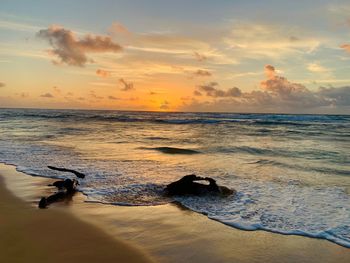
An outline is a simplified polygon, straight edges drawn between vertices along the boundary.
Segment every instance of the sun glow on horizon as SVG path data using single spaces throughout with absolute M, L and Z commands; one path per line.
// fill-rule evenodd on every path
M 28 4 L 21 6 L 15 1 L 5 1 L 0 16 L 0 107 L 74 108 L 168 111 L 278 112 L 287 113 L 350 113 L 350 79 L 347 73 L 350 57 L 350 29 L 348 12 L 349 4 L 344 1 L 332 1 L 318 5 L 311 3 L 293 3 L 294 9 L 286 10 L 283 1 L 278 4 L 267 3 L 262 7 L 255 1 L 249 5 L 243 2 L 227 3 L 204 3 L 202 12 L 208 15 L 206 20 L 195 11 L 197 6 L 193 2 L 153 5 L 154 10 L 145 10 L 135 17 L 134 10 L 144 10 L 133 3 L 118 2 L 93 2 L 84 5 L 85 12 L 94 11 L 101 21 L 86 21 L 85 17 L 80 15 L 71 21 L 65 14 L 72 13 L 61 3 L 52 8 L 52 3 L 44 3 L 29 10 L 24 17 L 23 10 Z M 271 12 L 289 17 L 293 24 L 277 16 L 262 16 Z M 273 78 L 264 75 L 267 66 L 273 68 Z M 82 1 L 75 1 L 72 6 L 81 8 Z M 183 15 L 183 20 L 173 14 L 175 10 Z M 318 14 L 309 14 L 317 5 Z M 42 15 L 44 11 L 51 15 L 50 19 Z M 244 16 L 235 10 L 244 9 Z M 108 12 L 102 12 L 108 6 Z

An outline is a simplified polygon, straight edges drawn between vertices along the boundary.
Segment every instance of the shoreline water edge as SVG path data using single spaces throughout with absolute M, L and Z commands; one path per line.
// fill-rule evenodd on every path
M 93 225 L 117 241 L 121 240 L 130 243 L 132 247 L 139 248 L 149 254 L 155 261 L 164 262 L 208 262 L 259 262 L 286 262 L 319 262 L 320 254 L 324 262 L 347 262 L 350 258 L 350 250 L 324 240 L 297 236 L 288 236 L 262 231 L 240 231 L 208 219 L 204 216 L 172 204 L 156 206 L 139 206 L 133 207 L 106 205 L 86 202 L 86 197 L 79 192 L 71 202 L 55 203 L 48 211 L 67 213 L 81 220 Z M 14 166 L 0 164 L 0 175 L 4 178 L 6 186 L 19 198 L 31 206 L 30 211 L 40 217 L 40 211 L 37 207 L 37 203 L 41 196 L 49 194 L 53 190 L 46 185 L 54 180 L 47 178 L 29 176 L 15 170 Z

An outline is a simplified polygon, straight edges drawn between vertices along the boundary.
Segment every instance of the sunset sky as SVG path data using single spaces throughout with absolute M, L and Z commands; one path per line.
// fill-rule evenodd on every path
M 165 0 L 125 1 L 99 0 L 71 1 L 27 1 L 1 0 L 0 19 L 0 107 L 17 107 L 172 111 L 278 112 L 285 113 L 350 113 L 350 0 L 328 1 L 324 0 L 288 1 L 282 0 L 252 1 L 224 0 L 211 1 L 205 0 L 169 1 Z

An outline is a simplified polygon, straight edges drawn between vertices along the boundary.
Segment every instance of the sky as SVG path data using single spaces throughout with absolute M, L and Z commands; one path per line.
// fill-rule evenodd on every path
M 248 1 L 230 0 L 196 0 L 178 1 L 159 0 L 129 1 L 95 0 L 57 1 L 43 0 L 29 1 L 1 0 L 0 19 L 0 107 L 64 109 L 102 109 L 121 110 L 235 112 L 350 114 L 350 2 L 346 0 L 333 1 L 317 0 L 294 1 L 276 0 L 252 0 Z

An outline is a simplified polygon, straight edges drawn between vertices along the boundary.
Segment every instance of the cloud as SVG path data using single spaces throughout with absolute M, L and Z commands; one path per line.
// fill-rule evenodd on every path
M 96 100 L 100 100 L 104 98 L 101 96 L 96 95 L 95 91 L 91 90 L 89 96 L 94 99 Z
M 222 90 L 215 87 L 219 86 L 217 82 L 211 82 L 207 84 L 199 86 L 200 91 L 197 90 L 194 95 L 199 96 L 200 96 L 203 94 L 199 91 L 205 92 L 205 93 L 206 96 L 218 98 L 216 97 L 240 97 L 242 94 L 241 90 L 239 88 L 235 87 L 231 88 L 227 90 Z
M 129 35 L 132 33 L 122 24 L 117 22 L 113 22 L 111 26 L 108 31 L 111 35 L 116 34 L 122 34 Z
M 206 70 L 199 69 L 193 73 L 195 74 L 193 75 L 204 77 L 212 76 L 211 72 L 210 72 Z
M 307 69 L 311 72 L 320 73 L 328 72 L 331 71 L 327 68 L 323 66 L 318 63 L 310 63 L 307 65 Z
M 40 96 L 40 97 L 47 98 L 54 98 L 54 96 L 50 93 L 45 93 L 41 95 Z
M 274 67 L 270 65 L 266 65 L 265 68 L 265 72 L 266 76 L 268 79 L 261 82 L 261 88 L 266 91 L 270 92 L 270 93 L 279 95 L 283 97 L 289 95 L 293 93 L 304 92 L 306 91 L 306 89 L 303 85 L 289 82 L 286 78 L 279 76 L 276 75 L 276 72 Z
M 339 47 L 350 53 L 350 44 L 344 44 Z
M 45 39 L 48 41 L 52 48 L 52 49 L 48 52 L 59 59 L 52 61 L 57 64 L 65 64 L 73 66 L 83 66 L 87 63 L 93 61 L 87 57 L 88 53 L 118 52 L 122 51 L 122 47 L 118 44 L 112 41 L 111 37 L 107 36 L 96 36 L 89 34 L 86 35 L 80 39 L 78 39 L 75 33 L 69 30 L 59 26 L 51 26 L 47 29 L 40 30 L 37 34 L 38 37 Z
M 196 60 L 200 62 L 202 62 L 206 60 L 207 60 L 207 56 L 206 56 L 203 54 L 197 53 L 199 52 L 195 52 L 193 53 Z
M 55 93 L 60 94 L 61 93 L 61 89 L 56 86 L 54 86 L 53 89 Z
M 307 108 L 314 107 L 319 107 L 324 106 L 331 105 L 331 101 L 327 98 L 321 96 L 315 92 L 312 92 L 303 85 L 302 84 L 290 82 L 289 80 L 284 77 L 276 75 L 276 71 L 274 67 L 268 64 L 265 68 L 265 72 L 267 79 L 261 82 L 261 89 L 266 92 L 263 94 L 265 98 L 270 103 L 281 106 L 290 107 L 290 108 L 297 107 Z
M 96 75 L 97 75 L 103 78 L 106 78 L 111 76 L 111 72 L 106 70 L 101 69 L 97 69 L 96 71 Z
M 0 82 L 0 88 L 3 87 L 7 86 L 6 85 L 4 82 Z
M 134 89 L 134 86 L 132 82 L 126 82 L 122 77 L 120 80 L 119 78 L 119 82 L 123 85 L 123 89 L 122 87 L 121 91 L 129 91 Z
M 276 24 L 258 24 L 235 21 L 231 28 L 231 32 L 224 38 L 224 42 L 228 47 L 231 52 L 231 56 L 234 56 L 240 60 L 244 58 L 254 59 L 263 58 L 278 59 L 295 54 L 311 53 L 319 47 L 323 39 L 319 38 L 310 37 L 310 34 L 306 34 L 303 29 L 293 28 L 288 28 L 284 26 Z
M 0 28 L 9 29 L 7 30 L 21 31 L 25 31 L 30 32 L 34 31 L 34 32 L 40 29 L 40 28 L 36 26 L 30 25 L 27 23 L 20 23 L 9 21 L 4 20 L 0 20 Z
M 350 112 L 350 86 L 339 87 L 337 88 L 332 87 L 328 88 L 322 87 L 315 91 L 311 90 L 299 83 L 295 83 L 282 76 L 278 75 L 276 69 L 271 65 L 265 65 L 266 80 L 261 81 L 259 90 L 255 90 L 248 92 L 244 92 L 236 87 L 231 88 L 227 90 L 219 89 L 219 84 L 216 82 L 211 82 L 205 85 L 199 86 L 194 92 L 194 96 L 200 96 L 204 94 L 207 97 L 201 98 L 201 101 L 193 100 L 191 104 L 187 104 L 180 110 L 193 110 L 208 111 L 212 110 L 227 111 L 264 112 L 294 112 L 298 113 L 317 112 L 336 112 L 341 110 Z
M 169 108 L 170 103 L 168 101 L 164 100 L 161 104 L 159 108 L 163 110 L 168 110 Z
M 194 96 L 202 96 L 202 93 L 197 90 L 194 91 Z
M 345 87 L 340 87 L 336 88 L 332 87 L 328 88 L 322 87 L 321 86 L 317 93 L 324 97 L 329 99 L 331 100 L 333 105 L 338 106 L 350 106 L 350 86 L 343 86 Z
M 110 95 L 109 97 L 108 95 L 108 99 L 113 100 L 118 100 L 118 98 Z

